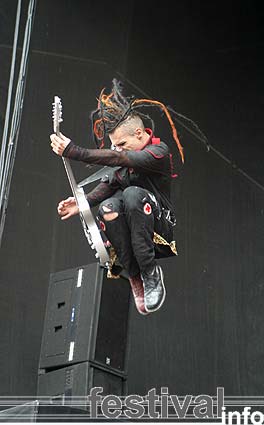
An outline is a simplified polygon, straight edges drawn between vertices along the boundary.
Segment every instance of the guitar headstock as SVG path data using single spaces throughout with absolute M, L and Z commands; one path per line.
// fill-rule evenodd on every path
M 59 132 L 59 126 L 62 121 L 63 121 L 62 116 L 62 105 L 61 100 L 58 96 L 54 96 L 54 101 L 52 105 L 53 105 L 52 113 L 53 125 L 53 129 L 56 134 L 60 133 Z

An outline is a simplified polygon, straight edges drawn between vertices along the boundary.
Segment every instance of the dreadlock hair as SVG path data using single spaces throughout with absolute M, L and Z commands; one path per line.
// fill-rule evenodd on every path
M 97 109 L 91 113 L 91 117 L 93 128 L 93 132 L 96 145 L 100 149 L 104 147 L 104 140 L 105 136 L 113 131 L 130 116 L 138 116 L 142 119 L 146 119 L 150 121 L 150 127 L 154 132 L 154 123 L 150 116 L 139 111 L 140 108 L 150 106 L 158 107 L 166 116 L 169 122 L 172 132 L 173 137 L 177 145 L 181 158 L 183 164 L 184 162 L 183 146 L 182 148 L 178 137 L 176 128 L 167 107 L 162 103 L 156 100 L 146 99 L 137 99 L 134 97 L 125 97 L 122 93 L 122 86 L 120 81 L 113 79 L 113 85 L 111 93 L 107 95 L 104 88 L 99 95 Z

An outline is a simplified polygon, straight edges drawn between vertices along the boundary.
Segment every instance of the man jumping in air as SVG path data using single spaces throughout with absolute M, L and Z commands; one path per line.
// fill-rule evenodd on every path
M 91 192 L 86 195 L 91 208 L 99 205 L 98 212 L 98 223 L 113 248 L 119 263 L 126 271 L 128 275 L 137 310 L 144 315 L 158 310 L 163 304 L 166 294 L 162 268 L 157 262 L 158 258 L 166 257 L 177 254 L 176 247 L 173 237 L 173 227 L 175 223 L 175 218 L 170 200 L 171 182 L 174 176 L 172 170 L 172 158 L 167 145 L 154 135 L 152 129 L 144 126 L 143 119 L 149 119 L 153 122 L 148 115 L 144 114 L 138 110 L 144 106 L 157 106 L 165 113 L 171 125 L 173 136 L 178 148 L 182 162 L 184 162 L 183 150 L 178 138 L 176 130 L 168 110 L 161 102 L 145 99 L 128 98 L 123 96 L 120 82 L 114 79 L 111 93 L 107 95 L 102 91 L 99 98 L 97 110 L 92 113 L 93 129 L 98 149 L 87 149 L 77 146 L 63 134 L 50 136 L 52 150 L 57 154 L 71 159 L 91 164 L 114 167 Z M 74 197 L 59 202 L 58 212 L 62 219 L 67 219 L 79 212 Z M 111 149 L 103 149 L 106 135 L 110 138 Z M 112 271 L 114 275 L 115 269 L 113 265 Z

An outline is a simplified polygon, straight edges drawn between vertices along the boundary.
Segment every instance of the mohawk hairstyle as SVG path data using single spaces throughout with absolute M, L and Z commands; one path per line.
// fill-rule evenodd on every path
M 110 94 L 105 94 L 105 87 L 101 92 L 98 101 L 97 109 L 91 113 L 91 117 L 93 128 L 93 132 L 96 145 L 100 149 L 104 147 L 104 139 L 107 134 L 112 132 L 116 128 L 131 114 L 135 114 L 150 121 L 150 125 L 153 131 L 154 129 L 154 121 L 147 115 L 138 110 L 138 109 L 149 106 L 158 107 L 166 116 L 171 127 L 173 137 L 177 145 L 181 158 L 183 164 L 184 162 L 183 146 L 182 148 L 178 137 L 176 128 L 167 107 L 162 103 L 156 100 L 146 99 L 136 99 L 134 96 L 128 97 L 123 96 L 122 91 L 122 86 L 120 81 L 113 79 L 113 86 Z

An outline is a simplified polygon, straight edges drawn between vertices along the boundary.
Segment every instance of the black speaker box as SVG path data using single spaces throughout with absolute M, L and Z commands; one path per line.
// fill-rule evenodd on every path
M 101 387 L 102 391 L 99 395 L 104 395 L 113 394 L 121 396 L 126 394 L 126 376 L 121 373 L 116 373 L 109 369 L 102 366 L 93 364 L 90 362 L 85 362 L 54 370 L 40 375 L 38 381 L 38 397 L 47 397 L 55 404 L 66 404 L 82 408 L 86 408 L 87 398 L 86 398 L 92 387 Z
M 114 371 L 125 372 L 126 368 L 126 358 L 130 295 L 130 288 L 128 280 L 124 277 L 117 279 L 107 279 L 106 270 L 97 263 L 50 274 L 50 278 L 39 364 L 39 370 L 48 371 L 73 364 L 82 362 L 93 361 Z

